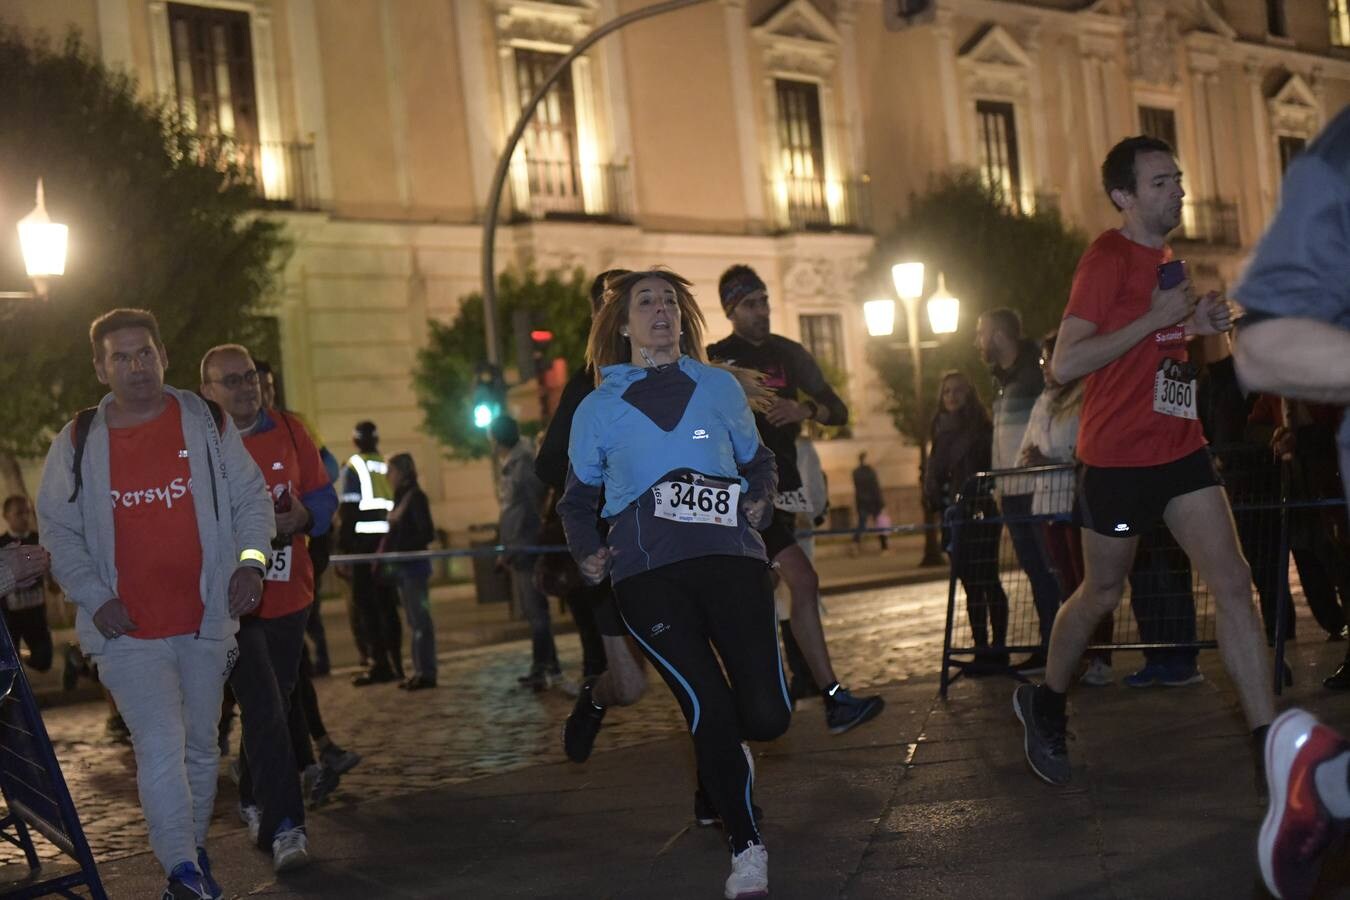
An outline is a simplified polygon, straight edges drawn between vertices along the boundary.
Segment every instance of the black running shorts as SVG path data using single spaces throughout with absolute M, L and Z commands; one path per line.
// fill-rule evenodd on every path
M 1169 463 L 1147 467 L 1080 467 L 1074 515 L 1075 524 L 1104 536 L 1125 538 L 1138 536 L 1160 520 L 1167 505 L 1173 498 L 1222 483 L 1207 447 Z
M 767 557 L 770 562 L 774 561 L 781 552 L 797 544 L 795 535 L 796 529 L 796 513 L 774 508 L 772 522 L 759 532 L 764 542 Z

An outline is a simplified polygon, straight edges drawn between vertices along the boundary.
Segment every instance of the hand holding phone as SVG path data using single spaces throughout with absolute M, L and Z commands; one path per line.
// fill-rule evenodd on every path
M 1158 287 L 1163 290 L 1168 290 L 1182 283 L 1187 277 L 1184 260 L 1174 259 L 1157 266 L 1158 278 Z

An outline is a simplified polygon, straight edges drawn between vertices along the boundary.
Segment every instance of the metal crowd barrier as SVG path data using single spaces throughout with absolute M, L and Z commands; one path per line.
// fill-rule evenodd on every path
M 0 626 L 0 791 L 7 810 L 0 822 L 0 838 L 22 849 L 31 872 L 26 880 L 0 883 L 0 893 L 7 897 L 26 898 L 54 895 L 70 898 L 107 899 L 93 857 L 30 687 L 7 628 Z M 41 879 L 41 866 L 30 829 L 38 832 L 79 865 L 78 870 Z M 88 893 L 75 893 L 79 887 Z
M 1081 575 L 1081 551 L 1075 557 L 1072 515 L 1076 498 L 1076 472 L 1072 464 L 980 472 L 968 480 L 944 518 L 943 542 L 952 560 L 941 672 L 941 693 L 945 698 L 949 685 L 962 675 L 1005 674 L 1021 679 L 1010 657 L 1044 650 L 1054 615 Z M 1338 631 L 1342 620 L 1335 589 L 1350 585 L 1350 555 L 1347 551 L 1345 502 L 1332 462 L 1330 477 L 1310 477 L 1307 464 L 1279 462 L 1265 445 L 1237 444 L 1210 448 L 1231 503 L 1242 549 L 1249 561 L 1267 635 L 1275 650 L 1275 690 L 1279 694 L 1287 677 L 1283 649 L 1294 620 L 1288 573 L 1292 548 L 1305 594 L 1321 627 Z M 1094 632 L 1088 654 L 1132 649 L 1180 660 L 1216 646 L 1214 600 L 1165 526 L 1160 521 L 1140 536 L 1138 553 L 1120 607 Z

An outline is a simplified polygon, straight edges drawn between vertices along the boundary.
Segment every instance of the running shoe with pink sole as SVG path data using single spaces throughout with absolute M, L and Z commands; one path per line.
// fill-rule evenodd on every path
M 1258 857 L 1264 881 L 1270 892 L 1281 900 L 1309 897 L 1318 880 L 1322 853 L 1335 842 L 1344 829 L 1344 822 L 1337 820 L 1329 813 L 1318 794 L 1315 776 L 1318 766 L 1350 750 L 1350 743 L 1303 710 L 1291 709 L 1279 716 L 1270 726 L 1265 745 L 1265 763 L 1269 786 L 1269 805 L 1258 839 Z

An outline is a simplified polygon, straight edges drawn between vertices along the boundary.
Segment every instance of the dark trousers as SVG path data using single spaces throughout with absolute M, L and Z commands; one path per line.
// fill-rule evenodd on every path
M 1191 643 L 1197 640 L 1195 604 L 1189 560 L 1165 527 L 1160 524 L 1145 531 L 1140 539 L 1134 564 L 1129 577 L 1132 610 L 1137 621 L 1140 641 L 1144 643 Z M 1194 664 L 1199 652 L 1193 648 L 1144 650 L 1146 661 L 1167 664 Z
M 29 667 L 39 672 L 50 671 L 53 659 L 53 643 L 51 631 L 48 622 L 45 604 L 31 608 L 16 610 L 3 609 L 3 617 L 17 652 L 21 641 L 28 647 L 29 654 L 25 662 Z
M 881 512 L 881 508 L 871 509 L 864 509 L 860 507 L 857 514 L 858 520 L 853 539 L 854 544 L 860 544 L 863 531 L 868 527 L 869 520 L 875 523 Z M 888 538 L 886 534 L 878 534 L 882 551 L 888 548 Z
M 351 586 L 353 602 L 357 610 L 366 639 L 372 669 L 393 672 L 401 677 L 403 673 L 401 650 L 402 646 L 402 629 L 398 614 L 399 598 L 396 586 L 381 578 L 377 578 L 371 565 L 357 564 L 352 567 Z
M 951 529 L 944 528 L 941 543 L 951 551 L 951 564 L 966 594 L 967 612 L 975 648 L 990 647 L 990 630 L 992 626 L 993 647 L 1006 647 L 1009 616 L 1009 601 L 1001 583 L 999 568 L 999 550 L 1000 526 L 973 518 L 959 525 L 959 536 L 955 540 Z
M 596 677 L 607 669 L 607 659 L 597 619 L 597 608 L 611 588 L 607 580 L 598 585 L 584 585 L 568 593 L 564 599 L 570 611 L 577 629 L 583 652 L 583 678 Z
M 1062 599 L 1061 588 L 1049 564 L 1040 522 L 1008 522 L 1007 527 L 1019 565 L 1028 577 L 1038 617 L 1042 647 L 1048 647 L 1050 633 Z M 1002 501 L 1002 513 L 1006 518 L 1031 516 L 1033 495 L 1029 494 L 1003 496 Z
M 238 634 L 239 660 L 230 677 L 230 685 L 239 706 L 242 724 L 241 767 L 246 756 L 249 776 L 247 783 L 241 778 L 241 801 L 254 800 L 262 815 L 257 845 L 268 852 L 280 822 L 288 818 L 292 826 L 304 825 L 304 809 L 291 735 L 289 702 L 296 682 L 304 639 L 304 629 L 309 607 L 279 618 L 243 617 Z
M 761 840 L 751 806 L 751 769 L 740 745 L 742 740 L 770 740 L 787 731 L 791 710 L 778 649 L 772 588 L 766 563 L 749 557 L 715 556 L 681 561 L 627 578 L 615 585 L 620 611 L 630 632 L 666 682 L 682 709 L 691 730 L 701 787 L 723 821 L 733 853 Z
M 822 687 L 817 684 L 801 649 L 792 632 L 790 620 L 781 620 L 778 625 L 782 642 L 783 654 L 791 674 L 790 694 L 795 699 L 803 699 L 822 692 Z
M 321 576 L 316 574 L 314 593 L 315 600 L 311 607 L 312 612 L 306 624 L 306 632 L 314 646 L 314 653 L 316 665 L 322 673 L 328 673 L 330 666 L 329 655 L 325 627 L 320 609 Z

